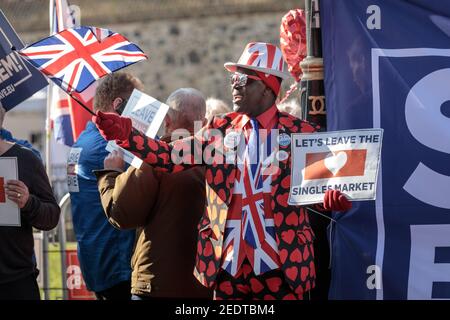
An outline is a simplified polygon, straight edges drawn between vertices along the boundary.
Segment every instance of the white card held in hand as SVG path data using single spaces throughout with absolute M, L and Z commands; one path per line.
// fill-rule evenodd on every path
M 160 127 L 169 108 L 167 105 L 144 93 L 136 89 L 135 89 L 130 97 L 124 110 L 122 116 L 131 118 L 133 127 L 151 138 L 155 137 Z M 105 149 L 111 152 L 114 150 L 122 149 L 124 156 L 124 161 L 139 169 L 143 161 L 132 154 L 132 153 L 121 148 L 113 141 L 110 141 Z

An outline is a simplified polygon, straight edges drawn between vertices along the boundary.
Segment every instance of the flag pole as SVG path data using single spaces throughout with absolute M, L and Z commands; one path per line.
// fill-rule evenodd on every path
M 80 100 L 70 93 L 69 92 L 70 97 L 76 101 L 79 105 L 92 115 L 95 116 L 96 114 L 91 110 Z
M 53 92 L 51 84 L 47 89 L 47 97 L 46 114 L 45 131 L 46 129 L 45 142 L 46 147 L 45 150 L 45 162 L 46 172 L 50 183 L 53 188 L 52 178 L 51 161 L 51 139 L 52 135 L 51 120 L 50 112 L 51 114 L 51 106 L 53 99 Z M 43 283 L 44 299 L 49 301 L 49 289 L 48 250 L 48 234 L 46 231 L 42 231 L 43 237 Z M 50 10 L 50 27 L 53 23 L 52 18 L 51 9 Z M 52 6 L 54 0 L 50 0 L 50 9 Z M 50 32 L 51 34 L 51 27 Z

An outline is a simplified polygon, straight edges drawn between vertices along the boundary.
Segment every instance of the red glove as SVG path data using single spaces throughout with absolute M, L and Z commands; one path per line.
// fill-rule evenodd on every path
M 348 200 L 344 194 L 342 194 L 339 190 L 335 190 L 334 189 L 330 190 L 327 190 L 324 196 L 323 205 L 325 210 L 336 211 L 347 211 L 352 208 L 352 203 Z
M 92 117 L 92 121 L 96 124 L 99 130 L 101 135 L 107 140 L 127 140 L 131 132 L 132 122 L 130 118 L 122 117 L 115 113 L 105 113 L 98 111 L 96 115 Z

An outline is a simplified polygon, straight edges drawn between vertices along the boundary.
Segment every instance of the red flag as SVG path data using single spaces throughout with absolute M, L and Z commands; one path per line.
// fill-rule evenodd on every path
M 87 122 L 91 120 L 91 115 L 78 104 L 74 99 L 70 99 L 69 104 L 71 119 L 71 123 L 74 140 L 75 141 L 77 140 L 81 132 L 84 131 Z M 73 95 L 78 99 L 84 103 L 90 110 L 93 110 L 93 104 L 95 93 L 97 87 L 97 83 L 94 83 L 91 85 L 81 93 L 74 93 Z
M 4 178 L 2 177 L 0 177 L 0 203 L 4 203 L 6 200 L 5 193 L 4 182 Z

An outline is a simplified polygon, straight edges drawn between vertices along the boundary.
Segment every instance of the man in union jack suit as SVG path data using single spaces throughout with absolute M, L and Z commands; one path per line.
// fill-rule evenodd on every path
M 147 137 L 132 128 L 130 119 L 111 114 L 99 113 L 93 119 L 106 139 L 114 140 L 159 170 L 174 173 L 198 165 L 206 165 L 206 208 L 198 226 L 199 232 L 194 274 L 203 285 L 215 289 L 215 299 L 304 299 L 315 284 L 315 273 L 313 243 L 314 236 L 305 208 L 288 205 L 291 169 L 290 142 L 292 133 L 316 131 L 313 126 L 277 109 L 275 102 L 279 92 L 282 79 L 286 77 L 281 51 L 276 46 L 266 43 L 249 43 L 237 63 L 226 63 L 225 68 L 232 73 L 231 84 L 234 112 L 212 118 L 198 135 L 175 141 L 171 145 Z M 352 205 L 343 194 L 336 190 L 330 190 L 325 195 L 322 210 L 346 211 Z

